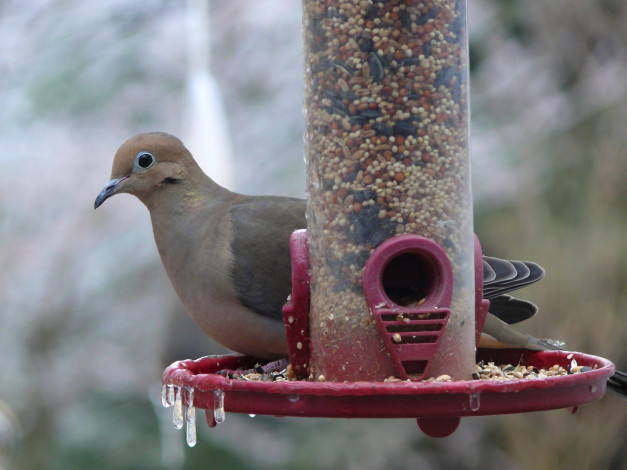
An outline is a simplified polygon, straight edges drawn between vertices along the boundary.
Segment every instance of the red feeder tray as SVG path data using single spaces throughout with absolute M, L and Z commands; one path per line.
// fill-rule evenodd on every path
M 540 369 L 558 365 L 567 368 L 572 360 L 591 369 L 585 372 L 544 378 L 497 380 L 475 380 L 444 382 L 423 382 L 415 380 L 425 375 L 445 322 L 440 321 L 448 315 L 448 306 L 431 302 L 432 296 L 450 303 L 452 281 L 448 260 L 439 247 L 432 242 L 420 237 L 402 236 L 390 240 L 379 247 L 368 262 L 364 274 L 364 290 L 389 352 L 396 362 L 400 377 L 415 379 L 395 382 L 312 382 L 307 380 L 271 382 L 227 378 L 216 373 L 224 369 L 251 368 L 260 361 L 253 357 L 238 355 L 214 356 L 175 362 L 164 371 L 162 400 L 165 406 L 174 405 L 174 421 L 178 428 L 183 424 L 182 404 L 205 409 L 208 423 L 212 427 L 223 420 L 225 411 L 241 413 L 283 416 L 360 418 L 417 418 L 420 429 L 431 437 L 445 437 L 455 431 L 462 416 L 474 416 L 516 413 L 574 407 L 602 398 L 606 392 L 607 380 L 614 372 L 614 365 L 606 359 L 581 353 L 558 351 L 543 351 L 478 349 L 477 361 L 518 364 Z M 402 311 L 413 316 L 411 321 L 417 338 L 421 338 L 421 326 L 432 332 L 437 324 L 438 335 L 424 335 L 426 340 L 417 344 L 391 341 L 390 328 L 394 326 L 394 319 L 389 317 L 389 309 L 393 308 L 380 285 L 386 268 L 394 257 L 399 256 L 404 260 L 407 253 L 417 256 L 431 279 L 426 285 L 427 300 L 418 309 Z M 306 374 L 309 358 L 308 308 L 309 298 L 306 233 L 302 230 L 294 233 L 291 243 L 293 266 L 293 293 L 284 311 L 290 359 L 294 371 L 300 375 Z M 477 342 L 481 333 L 489 305 L 482 297 L 482 277 L 481 250 L 477 240 L 475 244 L 476 314 Z M 187 412 L 188 443 L 195 443 L 194 412 Z
M 360 382 L 348 383 L 300 381 L 278 382 L 250 381 L 238 379 L 229 379 L 215 373 L 222 369 L 251 368 L 259 361 L 255 358 L 239 355 L 215 356 L 176 362 L 166 369 L 163 376 L 163 385 L 182 388 L 182 404 L 189 405 L 189 390 L 193 390 L 193 406 L 206 410 L 208 424 L 213 427 L 225 411 L 241 413 L 282 416 L 356 418 L 417 418 L 421 429 L 432 437 L 445 437 L 457 428 L 459 417 L 516 413 L 573 407 L 602 398 L 606 391 L 606 381 L 614 372 L 614 365 L 606 359 L 584 354 L 559 351 L 537 352 L 522 350 L 482 350 L 478 351 L 478 360 L 529 365 L 539 368 L 548 368 L 555 364 L 565 367 L 574 359 L 580 364 L 594 369 L 587 372 L 547 378 L 512 380 L 480 380 L 445 382 Z

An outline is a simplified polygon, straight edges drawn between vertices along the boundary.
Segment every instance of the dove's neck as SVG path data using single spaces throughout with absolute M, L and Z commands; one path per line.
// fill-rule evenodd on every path
M 220 258 L 229 254 L 228 245 L 231 239 L 228 211 L 231 199 L 237 199 L 238 195 L 222 188 L 207 177 L 190 185 L 187 180 L 164 189 L 160 195 L 156 193 L 148 205 L 150 212 L 155 241 L 164 266 L 172 283 L 184 304 L 192 302 L 193 293 L 190 287 L 199 285 L 197 279 L 203 279 L 214 284 L 222 284 L 228 260 Z

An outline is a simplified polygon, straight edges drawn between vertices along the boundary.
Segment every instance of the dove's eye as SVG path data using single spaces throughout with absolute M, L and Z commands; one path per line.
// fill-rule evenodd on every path
M 153 155 L 147 152 L 141 152 L 136 156 L 135 163 L 135 170 L 142 169 L 147 169 L 151 167 L 156 161 Z

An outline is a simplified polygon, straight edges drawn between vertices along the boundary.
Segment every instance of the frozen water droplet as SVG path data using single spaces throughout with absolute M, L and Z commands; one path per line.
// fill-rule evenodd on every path
M 186 412 L 186 440 L 189 447 L 193 447 L 197 444 L 196 429 L 196 416 L 195 407 L 191 406 L 188 406 Z
M 565 342 L 560 341 L 547 338 L 542 340 L 558 349 L 560 349 L 564 347 L 565 346 Z
M 182 406 L 181 391 L 179 387 L 174 387 L 176 388 L 173 413 L 173 424 L 176 429 L 181 429 L 183 425 L 183 415 Z
M 175 398 L 175 386 L 171 384 L 167 384 L 167 398 L 168 406 L 172 406 L 174 404 Z
M 474 411 L 478 411 L 480 407 L 480 394 L 478 393 L 472 393 L 469 397 L 469 405 L 471 410 Z
M 296 394 L 288 394 L 287 397 L 289 401 L 293 403 L 298 401 L 300 400 L 300 396 Z
M 168 402 L 167 391 L 167 385 L 163 384 L 162 383 L 161 392 L 161 400 L 162 406 L 167 408 L 168 407 L 172 404 Z
M 224 392 L 221 390 L 214 390 L 214 419 L 216 423 L 220 423 L 224 422 L 225 418 L 224 401 Z
M 252 418 L 256 417 L 256 414 L 249 414 L 249 417 Z

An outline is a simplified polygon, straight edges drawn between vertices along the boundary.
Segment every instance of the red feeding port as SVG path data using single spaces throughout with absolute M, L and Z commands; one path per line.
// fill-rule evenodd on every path
M 533 379 L 475 380 L 444 382 L 426 382 L 418 380 L 427 373 L 430 359 L 437 346 L 437 336 L 445 327 L 452 280 L 446 256 L 436 244 L 420 237 L 398 236 L 384 243 L 374 252 L 367 264 L 363 280 L 367 299 L 397 366 L 399 377 L 414 379 L 391 382 L 314 382 L 306 380 L 271 382 L 227 378 L 216 373 L 224 369 L 250 368 L 261 362 L 256 358 L 234 354 L 174 362 L 163 374 L 163 405 L 174 407 L 174 421 L 178 428 L 187 420 L 189 444 L 195 443 L 195 408 L 205 409 L 210 427 L 224 420 L 225 412 L 287 416 L 354 418 L 417 418 L 421 430 L 432 437 L 446 437 L 458 427 L 460 417 L 515 413 L 574 407 L 602 398 L 606 391 L 606 381 L 614 372 L 614 365 L 606 359 L 585 354 L 560 351 L 537 352 L 522 350 L 477 350 L 477 361 L 547 368 L 557 365 L 567 368 L 573 360 L 590 370 L 581 373 Z M 293 293 L 284 311 L 292 369 L 302 375 L 306 374 L 309 360 L 307 247 L 305 230 L 295 232 L 292 238 Z M 489 302 L 482 299 L 481 250 L 477 241 L 475 245 L 476 275 L 476 316 L 477 340 L 481 332 Z M 418 298 L 406 303 L 407 289 L 415 285 Z M 411 337 L 409 341 L 395 341 L 396 332 L 403 338 Z M 398 276 L 397 270 L 409 273 L 406 277 Z M 183 405 L 188 407 L 184 414 Z
M 367 261 L 362 278 L 362 283 L 367 304 L 373 315 L 380 333 L 384 339 L 384 343 L 396 366 L 400 378 L 418 380 L 423 378 L 427 373 L 429 364 L 437 348 L 450 314 L 450 306 L 453 288 L 453 273 L 447 254 L 436 243 L 426 238 L 414 235 L 404 235 L 389 239 L 378 247 Z

